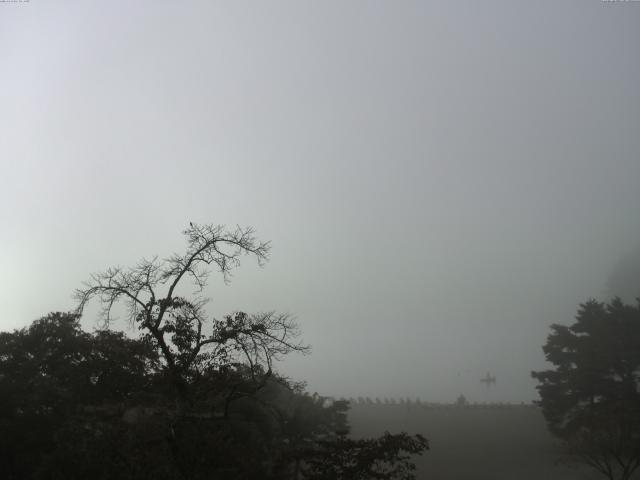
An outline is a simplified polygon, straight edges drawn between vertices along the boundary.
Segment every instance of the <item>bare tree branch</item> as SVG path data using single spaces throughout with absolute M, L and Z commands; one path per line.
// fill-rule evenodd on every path
M 287 315 L 270 312 L 253 315 L 237 312 L 227 316 L 222 320 L 212 320 L 209 335 L 203 333 L 207 324 L 205 307 L 207 300 L 197 296 L 189 300 L 176 295 L 177 288 L 190 283 L 200 293 L 206 286 L 212 267 L 221 273 L 225 282 L 229 281 L 233 269 L 239 266 L 241 257 L 245 255 L 253 256 L 261 266 L 268 260 L 269 242 L 256 241 L 253 229 L 237 227 L 231 231 L 220 225 L 192 225 L 183 232 L 187 241 L 186 253 L 174 254 L 161 261 L 156 255 L 149 260 L 144 258 L 131 268 L 114 267 L 93 275 L 75 293 L 79 314 L 94 297 L 101 303 L 100 315 L 103 328 L 109 328 L 115 306 L 123 302 L 129 323 L 138 326 L 144 336 L 154 343 L 159 350 L 178 390 L 185 390 L 188 378 L 201 375 L 204 371 L 237 362 L 247 362 L 253 376 L 258 368 L 265 368 L 270 376 L 273 362 L 292 352 L 306 353 L 310 348 L 297 341 L 299 331 L 294 319 Z

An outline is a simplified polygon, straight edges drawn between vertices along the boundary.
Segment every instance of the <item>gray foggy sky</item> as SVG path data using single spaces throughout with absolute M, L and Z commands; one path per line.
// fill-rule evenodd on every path
M 211 314 L 218 317 L 233 310 L 278 310 L 296 314 L 313 355 L 288 359 L 280 368 L 284 373 L 309 381 L 310 390 L 333 395 L 408 396 L 447 402 L 463 392 L 471 401 L 530 401 L 536 394 L 528 372 L 545 366 L 541 348 L 551 322 L 571 323 L 578 303 L 592 296 L 605 298 L 605 279 L 618 258 L 640 241 L 640 2 L 563 1 L 213 2 L 142 1 L 74 2 L 32 0 L 28 3 L 0 3 L 0 312 L 0 329 L 20 328 L 50 311 L 74 309 L 70 294 L 92 272 L 183 249 L 182 230 L 191 222 L 254 225 L 260 238 L 273 241 L 272 259 L 263 270 L 245 261 L 228 287 L 215 277 L 209 287 Z M 499 383 L 489 391 L 477 382 L 490 369 Z M 83 322 L 91 329 L 95 318 L 88 314 Z

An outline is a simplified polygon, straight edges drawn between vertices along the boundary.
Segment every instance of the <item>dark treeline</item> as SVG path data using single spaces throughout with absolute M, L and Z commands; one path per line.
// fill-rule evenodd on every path
M 385 478 L 409 478 L 410 464 L 401 453 L 419 453 L 426 445 L 423 439 L 402 434 L 357 441 L 348 439 L 347 404 L 339 401 L 329 403 L 305 393 L 302 385 L 262 370 L 239 364 L 204 371 L 188 381 L 188 405 L 177 406 L 172 380 L 165 370 L 155 347 L 143 339 L 129 339 L 121 333 L 104 330 L 90 334 L 80 330 L 78 315 L 55 313 L 34 322 L 29 328 L 0 335 L 0 419 L 3 433 L 0 437 L 0 466 L 6 479 L 49 478 L 127 478 L 319 478 L 366 478 L 375 469 L 374 460 L 390 459 Z
M 269 244 L 256 241 L 250 228 L 228 231 L 220 226 L 192 224 L 186 232 L 187 251 L 164 260 L 143 260 L 130 269 L 112 268 L 92 276 L 76 294 L 79 307 L 76 313 L 51 313 L 24 329 L 0 335 L 0 470 L 5 480 L 53 479 L 168 479 L 415 479 L 412 456 L 428 449 L 427 440 L 420 435 L 386 433 L 376 438 L 353 439 L 348 436 L 347 401 L 329 402 L 306 393 L 303 385 L 277 374 L 273 364 L 285 355 L 309 351 L 298 339 L 299 331 L 290 316 L 269 312 L 250 315 L 239 311 L 218 320 L 205 318 L 205 300 L 196 295 L 188 299 L 177 294 L 184 282 L 203 290 L 212 266 L 227 279 L 242 255 L 253 255 L 260 262 L 267 260 Z M 103 304 L 101 329 L 90 334 L 80 329 L 80 315 L 85 305 L 94 298 Z M 135 339 L 110 329 L 112 308 L 123 302 L 131 323 L 140 333 Z
M 369 398 L 336 399 L 306 392 L 305 384 L 277 374 L 275 363 L 287 354 L 307 354 L 310 348 L 300 341 L 298 328 L 291 316 L 272 312 L 249 314 L 237 310 L 221 319 L 206 319 L 205 300 L 197 295 L 182 297 L 183 283 L 202 291 L 213 268 L 226 279 L 245 254 L 266 262 L 270 245 L 256 241 L 250 228 L 230 231 L 220 226 L 191 224 L 185 232 L 188 249 L 165 260 L 145 259 L 129 269 L 111 268 L 94 275 L 76 292 L 77 312 L 51 313 L 18 331 L 0 333 L 0 469 L 4 480 L 123 479 L 173 479 L 410 480 L 415 478 L 415 458 L 430 447 L 424 436 L 401 433 L 367 437 L 351 436 L 347 415 L 350 405 L 364 413 L 409 410 L 460 409 L 458 417 L 486 414 L 470 410 L 482 408 L 512 410 L 535 406 L 523 404 L 472 404 L 462 394 L 452 404 L 437 404 L 409 398 Z M 629 480 L 640 465 L 640 303 L 630 306 L 617 297 L 608 303 L 591 300 L 580 306 L 574 325 L 554 325 L 543 349 L 552 369 L 533 373 L 541 398 L 536 407 L 540 407 L 551 433 L 566 443 L 567 452 L 612 480 Z M 84 307 L 93 300 L 102 304 L 100 329 L 88 334 L 79 324 Z M 132 338 L 111 328 L 111 313 L 116 305 L 124 305 L 127 319 L 139 332 Z

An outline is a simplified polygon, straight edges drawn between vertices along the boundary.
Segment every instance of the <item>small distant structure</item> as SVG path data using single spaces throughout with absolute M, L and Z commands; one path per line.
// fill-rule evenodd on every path
M 480 381 L 481 383 L 485 383 L 487 387 L 489 387 L 493 384 L 496 384 L 496 377 L 491 375 L 488 371 L 484 378 L 483 377 Z
M 458 407 L 467 407 L 471 404 L 469 402 L 463 394 L 460 394 L 457 398 L 455 404 Z

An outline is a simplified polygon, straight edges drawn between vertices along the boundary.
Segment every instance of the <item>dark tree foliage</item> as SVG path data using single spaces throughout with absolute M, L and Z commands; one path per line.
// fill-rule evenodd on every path
M 67 468 L 62 461 L 58 462 L 57 453 L 69 447 L 68 441 L 74 441 L 78 429 L 98 436 L 99 429 L 93 430 L 86 421 L 97 417 L 96 412 L 104 413 L 121 411 L 125 403 L 152 390 L 150 374 L 157 371 L 158 357 L 151 346 L 141 341 L 128 339 L 121 333 L 100 331 L 90 335 L 80 329 L 78 315 L 54 313 L 35 322 L 28 328 L 9 333 L 0 333 L 0 448 L 0 468 L 4 478 L 55 478 L 56 467 Z M 74 448 L 74 456 L 83 450 Z
M 309 457 L 305 470 L 305 478 L 312 480 L 366 480 L 370 479 L 407 480 L 415 479 L 415 467 L 410 456 L 420 454 L 429 448 L 427 440 L 420 435 L 410 436 L 405 433 L 393 435 L 386 432 L 383 436 L 375 439 L 352 439 L 342 434 L 336 439 L 320 442 L 320 447 Z
M 532 372 L 533 377 L 539 381 L 538 389 L 541 399 L 539 403 L 552 433 L 565 440 L 573 453 L 580 455 L 585 462 L 611 479 L 629 479 L 640 464 L 640 394 L 638 390 L 640 383 L 640 304 L 633 306 L 624 304 L 618 297 L 607 304 L 592 300 L 580 306 L 574 324 L 570 326 L 552 325 L 552 330 L 543 349 L 548 361 L 555 366 L 552 370 Z
M 100 479 L 153 480 L 359 478 L 412 479 L 410 456 L 426 449 L 424 438 L 388 434 L 376 440 L 348 440 L 347 403 L 305 393 L 304 387 L 275 373 L 273 363 L 290 352 L 308 352 L 308 348 L 297 341 L 298 329 L 290 316 L 271 312 L 252 315 L 237 311 L 219 320 L 205 318 L 205 300 L 196 294 L 189 299 L 177 294 L 191 281 L 201 292 L 210 272 L 207 267 L 216 267 L 227 280 L 243 254 L 253 255 L 261 262 L 267 259 L 268 244 L 256 242 L 250 229 L 227 231 L 222 227 L 191 225 L 187 232 L 187 253 L 163 259 L 143 260 L 131 269 L 113 268 L 95 275 L 76 294 L 80 307 L 76 314 L 51 314 L 26 329 L 0 335 L 0 470 L 6 479 Z M 102 330 L 89 334 L 80 329 L 79 314 L 92 297 L 102 301 Z M 109 330 L 112 309 L 122 300 L 127 307 L 128 320 L 140 330 L 139 339 Z

